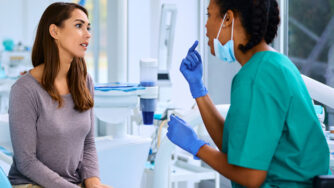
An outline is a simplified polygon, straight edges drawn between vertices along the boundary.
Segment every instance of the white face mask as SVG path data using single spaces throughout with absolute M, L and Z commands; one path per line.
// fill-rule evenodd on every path
M 215 56 L 221 60 L 230 63 L 234 63 L 236 60 L 234 52 L 234 43 L 233 38 L 234 22 L 234 18 L 232 21 L 232 27 L 231 40 L 230 40 L 224 45 L 222 45 L 218 38 L 222 28 L 226 17 L 226 13 L 223 19 L 223 20 L 216 38 L 214 40 L 214 46 Z

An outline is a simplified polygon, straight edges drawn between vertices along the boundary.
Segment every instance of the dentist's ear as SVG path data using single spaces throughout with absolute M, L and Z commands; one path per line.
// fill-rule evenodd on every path
M 229 10 L 226 12 L 225 24 L 224 22 L 223 27 L 229 26 L 232 25 L 232 21 L 235 17 L 235 15 L 233 11 Z
M 49 28 L 49 32 L 51 36 L 55 39 L 58 39 L 58 28 L 55 24 L 51 24 Z

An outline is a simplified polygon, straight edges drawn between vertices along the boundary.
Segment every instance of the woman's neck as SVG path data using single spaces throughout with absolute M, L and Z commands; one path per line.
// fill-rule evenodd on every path
M 71 64 L 71 63 L 73 60 L 73 56 L 63 50 L 59 50 L 59 58 L 60 62 L 59 66 L 59 71 L 56 77 L 56 80 L 62 80 L 67 78 L 67 74 L 70 68 Z
M 255 46 L 251 49 L 244 53 L 236 46 L 235 55 L 239 63 L 243 66 L 248 62 L 255 53 L 263 51 L 277 51 L 270 46 L 263 40 L 259 43 L 259 44 Z

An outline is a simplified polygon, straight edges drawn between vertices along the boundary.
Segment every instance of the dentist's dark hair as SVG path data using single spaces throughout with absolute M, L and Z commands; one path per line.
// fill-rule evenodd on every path
M 44 69 L 41 81 L 42 86 L 55 101 L 59 103 L 58 108 L 62 107 L 63 101 L 61 96 L 54 85 L 55 79 L 60 67 L 60 60 L 58 48 L 54 38 L 50 34 L 49 28 L 52 23 L 61 28 L 64 27 L 64 21 L 70 18 L 73 11 L 76 9 L 83 11 L 88 17 L 88 11 L 83 7 L 74 3 L 62 3 L 58 2 L 50 5 L 44 12 L 40 20 L 37 30 L 32 52 L 32 63 L 34 67 L 44 63 Z M 68 86 L 74 103 L 74 109 L 75 109 L 81 112 L 89 109 L 93 107 L 94 103 L 92 95 L 87 87 L 87 67 L 84 58 L 74 57 L 67 75 Z
M 242 24 L 246 31 L 248 35 L 248 43 L 245 45 L 239 45 L 239 49 L 243 52 L 246 52 L 258 44 L 264 39 L 268 45 L 274 40 L 275 36 L 276 38 L 279 22 L 280 24 L 279 9 L 278 4 L 276 0 L 214 0 L 220 9 L 220 16 L 223 17 L 228 10 L 230 10 L 237 14 L 240 18 Z

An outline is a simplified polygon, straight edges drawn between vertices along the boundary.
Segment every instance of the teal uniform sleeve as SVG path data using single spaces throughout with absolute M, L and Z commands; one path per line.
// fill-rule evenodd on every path
M 269 91 L 254 84 L 249 83 L 240 85 L 235 88 L 232 88 L 231 105 L 225 123 L 223 143 L 223 152 L 226 152 L 228 156 L 228 162 L 231 164 L 247 168 L 262 170 L 268 170 L 270 164 L 278 144 L 284 127 L 285 117 L 285 113 L 280 104 L 278 99 Z

